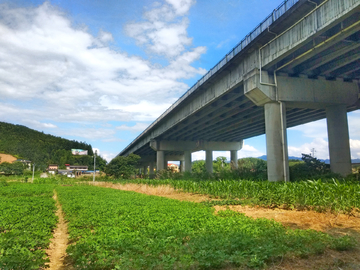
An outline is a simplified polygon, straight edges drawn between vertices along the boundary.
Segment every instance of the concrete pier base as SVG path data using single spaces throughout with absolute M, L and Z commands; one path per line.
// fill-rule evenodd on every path
M 328 139 L 329 144 L 330 166 L 332 172 L 341 174 L 342 176 L 346 176 L 351 173 L 351 160 L 349 140 L 349 136 L 346 105 L 334 105 L 326 108 Z

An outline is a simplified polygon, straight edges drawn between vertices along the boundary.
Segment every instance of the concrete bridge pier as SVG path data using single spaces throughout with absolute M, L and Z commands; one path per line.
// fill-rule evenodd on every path
M 275 81 L 274 76 L 270 76 L 267 72 L 261 71 L 262 79 L 260 76 L 260 71 L 256 69 L 246 75 L 244 86 L 244 94 L 258 106 L 264 106 L 265 114 L 265 128 L 267 147 L 267 157 L 268 181 L 274 181 L 289 180 L 288 155 L 287 150 L 286 127 L 286 110 L 285 105 L 294 108 L 305 108 L 325 110 L 327 119 L 331 171 L 345 176 L 351 173 L 351 165 L 348 124 L 347 121 L 347 106 L 351 106 L 357 102 L 359 98 L 359 85 L 355 82 L 349 82 L 342 80 L 338 80 L 332 81 L 324 79 L 312 79 L 301 77 L 277 76 Z
M 205 163 L 206 171 L 209 173 L 213 173 L 213 154 L 212 150 L 206 150 L 206 165 Z
M 150 140 L 150 146 L 157 154 L 157 165 L 159 170 L 166 168 L 164 163 L 167 157 L 168 160 L 184 160 L 184 170 L 190 172 L 191 172 L 191 153 L 197 151 L 203 150 L 206 151 L 206 168 L 209 173 L 213 173 L 213 156 L 212 151 L 234 151 L 236 152 L 242 148 L 243 142 L 244 141 L 234 142 L 204 141 L 181 141 L 159 140 Z M 165 151 L 170 151 L 182 152 L 184 155 L 165 156 Z M 233 152 L 233 156 L 236 160 L 237 158 Z
M 144 176 L 147 175 L 148 171 L 147 173 L 148 166 L 146 165 L 144 165 L 143 168 L 143 172 Z
M 160 171 L 165 169 L 165 151 L 159 151 L 155 152 L 157 153 L 157 161 L 156 159 L 157 168 L 156 166 L 157 171 Z
M 230 153 L 230 161 L 232 164 L 233 168 L 236 168 L 237 170 L 238 166 L 238 150 L 231 150 Z
M 184 163 L 183 161 L 184 166 L 183 170 L 186 172 L 191 172 L 192 170 L 192 164 L 191 155 L 191 151 L 187 150 L 188 151 L 184 151 Z
M 151 161 L 149 165 L 149 176 L 150 178 L 153 177 L 154 173 L 155 162 L 153 161 Z
M 267 157 L 268 179 L 270 181 L 283 181 L 281 180 L 289 181 L 289 173 L 288 156 L 287 147 L 286 124 L 286 116 L 285 103 L 272 102 L 264 105 L 265 115 L 266 146 L 267 152 Z
M 327 126 L 328 134 L 329 150 L 331 171 L 345 176 L 351 173 L 351 156 L 350 151 L 349 136 L 346 105 L 336 105 L 334 106 L 330 106 L 326 108 Z

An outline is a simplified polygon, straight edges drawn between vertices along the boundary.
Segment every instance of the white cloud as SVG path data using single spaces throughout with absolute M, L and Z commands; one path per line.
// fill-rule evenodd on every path
M 326 119 L 316 121 L 312 122 L 302 125 L 290 128 L 290 129 L 300 131 L 306 137 L 314 139 L 310 143 L 306 143 L 298 147 L 288 146 L 289 156 L 295 156 L 300 157 L 302 153 L 309 154 L 315 149 L 315 157 L 322 159 L 329 159 L 329 154 L 328 143 L 327 124 Z M 360 111 L 360 110 L 348 113 L 348 123 L 350 140 L 351 158 L 360 158 Z
M 114 39 L 111 33 L 109 32 L 108 32 L 101 30 L 98 35 L 98 39 L 103 43 L 105 44 L 109 42 L 112 42 Z
M 165 0 L 169 4 L 165 4 L 156 7 L 144 13 L 145 21 L 129 23 L 125 28 L 127 34 L 135 39 L 139 45 L 143 45 L 151 52 L 168 57 L 168 58 L 172 59 L 179 56 L 185 51 L 186 47 L 192 45 L 192 38 L 188 37 L 187 32 L 187 28 L 189 24 L 189 20 L 184 16 L 195 2 L 191 0 Z M 197 50 L 193 52 L 197 52 L 199 57 L 203 52 Z
M 46 1 L 45 3 L 35 8 L 11 8 L 7 5 L 0 4 L 0 106 L 0 117 L 12 123 L 16 119 L 21 122 L 38 121 L 32 125 L 38 127 L 39 123 L 58 122 L 85 123 L 111 121 L 145 121 L 154 120 L 182 94 L 188 89 L 188 85 L 179 81 L 207 72 L 203 69 L 190 66 L 205 52 L 204 46 L 186 50 L 185 45 L 189 45 L 191 41 L 186 32 L 188 22 L 186 18 L 170 23 L 163 19 L 160 26 L 152 20 L 152 44 L 157 48 L 171 51 L 172 58 L 168 66 L 160 66 L 136 56 L 131 56 L 118 50 L 112 50 L 107 44 L 113 41 L 112 34 L 104 30 L 100 30 L 97 37 L 91 35 L 85 27 L 74 27 L 68 16 Z M 181 4 L 166 4 L 162 6 L 172 11 L 172 18 L 186 13 L 191 5 L 192 1 L 185 1 Z M 151 10 L 145 15 L 150 16 Z M 47 128 L 53 128 L 52 123 Z
M 350 139 L 351 158 L 353 159 L 360 158 L 360 140 L 354 140 Z
M 238 150 L 238 158 L 253 157 L 259 157 L 263 155 L 265 155 L 266 154 L 256 149 L 255 147 L 245 144 L 245 141 L 243 147 L 239 152 Z
M 57 128 L 57 126 L 53 124 L 49 123 L 44 123 L 34 120 L 29 119 L 25 119 L 23 122 L 34 128 L 39 129 L 41 129 L 39 130 L 46 128 L 44 129 L 52 128 L 50 129 Z
M 355 111 L 350 113 L 348 113 L 348 118 L 349 132 L 350 138 L 360 140 L 360 110 Z
M 200 160 L 205 160 L 205 151 L 196 151 L 198 152 L 193 152 L 192 155 L 191 159 L 193 160 L 191 161 Z
M 175 12 L 176 14 L 181 16 L 187 14 L 189 10 L 194 3 L 195 5 L 195 1 L 193 0 L 166 0 L 166 2 L 172 5 L 175 10 Z
M 86 138 L 86 139 L 93 140 L 106 139 L 113 138 L 116 132 L 114 129 L 94 128 L 78 127 L 80 128 L 74 128 L 66 130 L 60 132 L 64 132 L 63 136 L 65 135 L 70 136 Z
M 315 149 L 315 157 L 321 159 L 329 159 L 329 156 L 328 143 L 325 139 L 321 138 L 315 138 L 312 142 L 303 144 L 299 147 L 288 146 L 288 155 L 290 156 L 301 157 L 301 153 L 308 154 L 312 153 L 312 149 Z
M 118 130 L 122 130 L 134 132 L 140 132 L 146 129 L 149 125 L 150 124 L 142 123 L 137 123 L 133 126 L 122 125 L 115 128 Z
M 297 126 L 289 128 L 289 130 L 292 130 L 301 131 L 305 137 L 316 138 L 327 138 L 327 126 L 326 119 L 321 119 L 323 120 L 320 120 Z
M 100 99 L 100 103 L 104 106 L 112 110 L 125 111 L 132 114 L 132 120 L 139 121 L 148 121 L 153 120 L 166 110 L 173 103 L 167 103 L 165 100 L 164 103 L 159 103 L 159 104 L 151 102 L 144 100 L 142 100 L 134 104 L 125 105 L 119 104 L 116 96 L 102 96 Z
M 108 162 L 109 162 L 119 153 L 115 153 L 107 151 L 102 151 L 102 155 L 101 156 Z

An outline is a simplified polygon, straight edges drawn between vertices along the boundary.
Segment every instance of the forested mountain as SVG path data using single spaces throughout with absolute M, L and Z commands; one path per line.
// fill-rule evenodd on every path
M 46 168 L 48 164 L 53 164 L 51 163 L 59 164 L 62 168 L 66 162 L 73 165 L 88 165 L 90 170 L 92 167 L 92 157 L 93 153 L 91 145 L 84 142 L 80 142 L 73 140 L 69 140 L 34 130 L 21 125 L 16 125 L 3 122 L 0 122 L 0 152 L 13 155 L 19 158 L 31 160 L 37 164 L 37 168 Z M 79 149 L 88 150 L 88 156 L 73 156 L 71 153 L 71 149 Z M 98 156 L 97 161 L 98 165 L 106 164 L 105 160 Z

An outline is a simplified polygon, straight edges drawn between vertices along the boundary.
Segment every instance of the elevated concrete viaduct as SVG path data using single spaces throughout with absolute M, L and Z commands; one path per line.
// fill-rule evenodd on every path
M 257 135 L 266 134 L 269 181 L 289 180 L 286 128 L 325 118 L 327 118 L 331 171 L 345 175 L 351 173 L 351 166 L 347 112 L 359 109 L 360 49 L 360 0 L 287 0 L 271 14 L 214 67 L 128 146 L 118 155 L 126 155 L 133 153 L 140 155 L 144 166 L 153 168 L 155 163 L 158 169 L 163 169 L 167 160 L 180 160 L 184 171 L 191 171 L 191 151 L 206 150 L 206 169 L 212 173 L 212 150 L 231 151 L 231 159 L 236 165 L 237 151 L 241 149 L 243 140 Z

